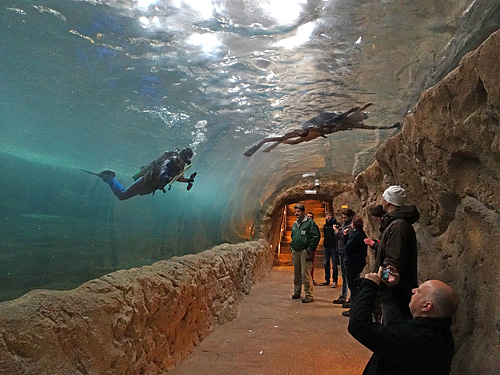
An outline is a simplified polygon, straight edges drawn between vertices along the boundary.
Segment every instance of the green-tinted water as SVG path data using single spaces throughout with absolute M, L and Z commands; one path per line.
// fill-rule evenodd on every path
M 293 129 L 321 111 L 345 110 L 360 103 L 375 102 L 368 125 L 388 125 L 400 120 L 424 88 L 451 66 L 456 56 L 477 43 L 497 26 L 499 1 L 377 1 L 265 0 L 243 1 L 117 0 L 88 1 L 6 0 L 0 4 L 0 242 L 0 300 L 14 298 L 34 288 L 69 288 L 116 269 L 138 266 L 169 257 L 202 250 L 225 241 L 235 242 L 246 239 L 260 206 L 279 183 L 287 177 L 313 171 L 344 175 L 355 174 L 369 163 L 376 148 L 391 132 L 343 132 L 299 146 L 281 146 L 269 154 L 259 153 L 245 159 L 243 152 L 263 137 Z M 80 172 L 80 168 L 98 172 L 108 168 L 116 171 L 118 180 L 127 186 L 137 169 L 164 151 L 189 146 L 196 150 L 192 170 L 199 173 L 194 187 L 189 193 L 181 183 L 168 192 L 119 202 L 99 178 Z

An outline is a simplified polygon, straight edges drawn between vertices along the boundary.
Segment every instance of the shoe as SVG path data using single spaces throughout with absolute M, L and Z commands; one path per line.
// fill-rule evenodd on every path
M 340 296 L 337 300 L 333 300 L 333 304 L 342 304 L 346 302 L 346 297 Z
M 110 179 L 115 177 L 116 175 L 114 171 L 106 170 L 103 171 L 98 174 L 98 175 L 102 180 L 106 182 Z
M 325 281 L 325 282 L 320 283 L 319 286 L 326 286 L 330 284 L 330 283 Z
M 305 297 L 307 298 L 302 299 L 302 303 L 309 303 L 314 302 L 314 299 L 313 298 L 309 298 Z
M 337 283 L 336 282 L 332 282 L 331 288 L 336 288 L 337 287 Z
M 348 311 L 343 311 L 342 314 L 342 316 L 349 317 L 350 317 L 350 310 L 346 310 Z
M 342 308 L 346 308 L 350 309 L 351 307 L 351 302 L 350 300 L 346 302 L 345 301 L 342 305 Z
M 300 298 L 300 294 L 293 294 L 291 298 L 294 299 L 299 299 Z
M 318 285 L 314 279 L 313 282 L 313 286 L 317 286 Z

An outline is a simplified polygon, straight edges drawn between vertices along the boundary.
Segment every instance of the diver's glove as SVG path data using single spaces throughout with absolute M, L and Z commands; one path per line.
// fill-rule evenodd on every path
M 195 178 L 197 174 L 196 172 L 192 174 L 187 181 L 188 183 L 192 183 L 194 182 L 194 178 Z
M 197 172 L 193 173 L 187 181 L 188 183 L 187 188 L 188 192 L 193 186 L 194 178 L 196 177 L 197 173 L 195 173 Z

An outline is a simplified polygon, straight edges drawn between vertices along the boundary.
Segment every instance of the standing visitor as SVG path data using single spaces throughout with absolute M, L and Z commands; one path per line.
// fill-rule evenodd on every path
M 335 233 L 337 240 L 337 251 L 340 259 L 340 263 L 342 276 L 342 290 L 341 294 L 339 298 L 333 301 L 334 304 L 343 304 L 347 302 L 347 295 L 348 283 L 346 275 L 345 262 L 345 246 L 347 242 L 349 234 L 349 229 L 351 225 L 352 219 L 355 214 L 353 210 L 349 209 L 343 209 L 341 217 L 343 222 L 342 226 L 338 226 L 338 225 L 334 227 Z
M 327 212 L 325 215 L 326 221 L 323 229 L 324 239 L 323 245 L 324 247 L 323 253 L 324 255 L 324 263 L 325 281 L 319 285 L 322 286 L 326 286 L 330 284 L 330 277 L 332 281 L 332 288 L 335 288 L 337 286 L 338 278 L 338 266 L 337 241 L 335 234 L 334 225 L 338 225 L 336 220 L 331 212 Z M 330 273 L 330 266 L 332 271 Z
M 419 220 L 419 212 L 415 206 L 405 206 L 406 192 L 401 186 L 391 186 L 384 191 L 381 204 L 387 213 L 384 217 L 382 223 L 383 231 L 376 250 L 376 259 L 373 271 L 377 271 L 379 267 L 394 266 L 400 275 L 400 282 L 395 286 L 381 285 L 379 296 L 379 300 L 382 311 L 382 324 L 390 324 L 400 320 L 412 318 L 408 305 L 412 296 L 412 289 L 417 288 L 417 244 L 416 235 L 412 224 Z
M 304 204 L 298 204 L 293 207 L 297 219 L 292 226 L 291 241 L 290 246 L 293 258 L 294 274 L 294 293 L 291 299 L 300 299 L 303 281 L 305 297 L 302 299 L 302 303 L 309 303 L 314 301 L 313 294 L 314 290 L 311 273 L 313 262 L 313 254 L 320 240 L 320 234 L 317 225 L 311 220 L 306 217 Z

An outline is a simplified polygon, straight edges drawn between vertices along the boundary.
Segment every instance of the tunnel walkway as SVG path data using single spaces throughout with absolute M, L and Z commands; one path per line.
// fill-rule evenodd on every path
M 332 304 L 332 300 L 340 295 L 340 287 L 333 289 L 328 286 L 315 287 L 315 303 L 303 304 L 300 300 L 292 300 L 293 286 L 293 267 L 274 267 L 266 277 L 253 287 L 251 293 L 240 303 L 240 314 L 235 320 L 217 328 L 188 356 L 168 373 L 172 375 L 338 375 L 360 374 L 372 353 L 354 340 L 347 331 L 348 318 L 341 316 L 342 306 Z M 323 269 L 317 269 L 318 277 L 323 275 Z

